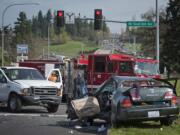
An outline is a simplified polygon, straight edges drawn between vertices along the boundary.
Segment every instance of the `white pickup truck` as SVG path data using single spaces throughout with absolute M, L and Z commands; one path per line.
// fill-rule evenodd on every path
M 0 70 L 0 103 L 2 104 L 6 104 L 11 112 L 16 112 L 20 111 L 22 106 L 31 105 L 36 105 L 43 106 L 47 108 L 48 112 L 56 112 L 60 103 L 61 97 L 61 92 L 62 92 L 60 88 L 58 88 L 56 83 L 49 81 L 43 77 L 39 71 L 37 69 L 24 67 L 1 67 Z

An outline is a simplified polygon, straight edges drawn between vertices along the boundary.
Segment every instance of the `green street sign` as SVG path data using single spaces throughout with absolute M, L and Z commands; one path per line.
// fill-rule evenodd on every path
M 141 27 L 155 27 L 156 23 L 152 21 L 127 21 L 127 26 Z

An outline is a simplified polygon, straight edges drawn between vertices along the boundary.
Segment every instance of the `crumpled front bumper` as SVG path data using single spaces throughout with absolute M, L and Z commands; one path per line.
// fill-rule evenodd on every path
M 61 97 L 59 96 L 23 96 L 22 99 L 23 102 L 21 102 L 25 105 L 42 105 L 43 106 L 51 104 L 56 104 L 56 105 L 60 104 L 61 100 Z

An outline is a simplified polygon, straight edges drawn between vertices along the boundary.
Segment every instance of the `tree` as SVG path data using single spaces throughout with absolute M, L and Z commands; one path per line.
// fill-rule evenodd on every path
M 24 12 L 20 12 L 19 17 L 18 19 L 17 17 L 17 22 L 15 22 L 15 30 L 16 38 L 16 42 L 22 42 L 20 43 L 25 42 L 29 42 L 31 41 L 30 36 L 31 38 L 31 23 L 27 18 L 25 13 Z
M 43 29 L 44 25 L 43 27 L 44 23 L 44 20 L 43 15 L 41 9 L 38 13 L 38 27 L 37 32 L 38 30 L 38 34 L 40 37 L 44 37 Z
M 13 52 L 16 52 L 16 45 L 19 44 L 23 44 L 21 43 L 28 44 L 29 46 L 29 48 L 31 48 L 32 38 L 31 23 L 31 21 L 27 19 L 26 14 L 24 12 L 20 12 L 19 15 L 18 19 L 17 17 L 17 22 L 15 22 L 14 32 L 15 34 L 15 38 L 14 36 L 13 41 L 11 45 L 11 50 L 13 50 Z M 13 55 L 12 57 L 15 61 L 16 56 L 15 58 L 16 54 L 15 53 L 11 54 Z
M 149 57 L 155 58 L 156 56 L 156 41 L 155 43 L 156 39 L 156 27 L 152 27 L 148 28 L 147 27 L 143 28 L 139 27 L 140 28 L 135 28 L 131 27 L 133 28 L 127 30 L 129 30 L 129 36 L 135 36 L 136 38 L 136 42 L 141 44 L 141 49 L 138 53 L 144 56 Z M 166 31 L 167 27 L 164 20 L 166 15 L 164 8 L 160 9 L 160 40 L 160 44 L 161 46 L 163 42 L 164 44 L 164 35 Z M 156 14 L 154 10 L 152 9 L 151 9 L 146 12 L 146 13 L 141 15 L 141 18 L 145 21 L 154 21 L 155 23 Z
M 180 1 L 178 0 L 169 0 L 169 3 L 167 8 L 166 11 L 167 16 L 166 17 L 166 25 L 168 26 L 167 29 L 165 36 L 164 35 L 165 40 L 163 44 L 162 51 L 161 55 L 163 59 L 162 59 L 167 68 L 171 71 L 176 71 L 180 72 L 180 52 L 179 48 L 180 42 L 180 22 Z

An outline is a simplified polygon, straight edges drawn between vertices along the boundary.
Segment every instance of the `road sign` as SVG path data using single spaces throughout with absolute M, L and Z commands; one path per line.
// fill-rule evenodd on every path
M 155 27 L 156 23 L 152 21 L 127 21 L 127 26 L 141 27 Z
M 28 52 L 28 45 L 26 44 L 17 44 L 16 48 L 17 46 L 17 54 L 26 54 L 27 56 Z

